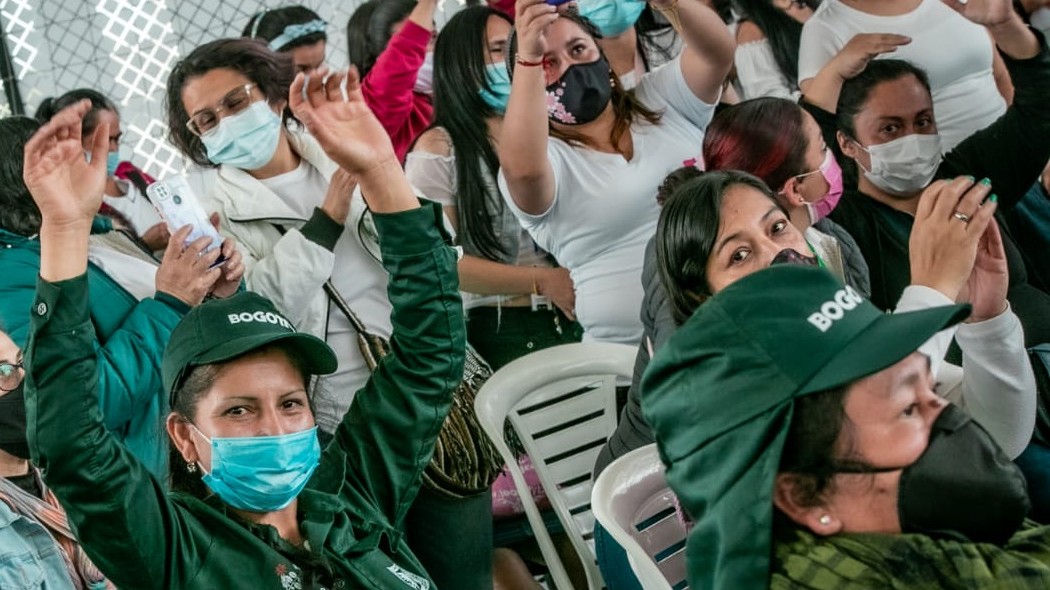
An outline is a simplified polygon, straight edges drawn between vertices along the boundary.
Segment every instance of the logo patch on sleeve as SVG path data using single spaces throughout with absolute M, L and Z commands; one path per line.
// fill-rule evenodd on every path
M 395 564 L 388 567 L 387 569 L 407 586 L 415 590 L 430 590 L 431 586 L 429 581 L 422 577 L 412 573 Z

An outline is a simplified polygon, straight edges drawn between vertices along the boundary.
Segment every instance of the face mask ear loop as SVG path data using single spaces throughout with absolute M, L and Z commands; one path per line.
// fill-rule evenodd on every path
M 186 422 L 189 426 L 192 429 L 202 438 L 207 442 L 209 446 L 212 446 L 212 440 L 207 436 L 192 422 L 188 420 Z M 199 469 L 202 474 L 206 475 L 210 475 L 210 472 L 204 468 L 202 463 L 199 460 L 189 465 L 195 465 Z

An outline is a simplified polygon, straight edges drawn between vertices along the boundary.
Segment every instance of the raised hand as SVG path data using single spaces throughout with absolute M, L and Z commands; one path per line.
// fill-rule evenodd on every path
M 972 22 L 988 27 L 994 27 L 1005 23 L 1017 17 L 1011 0 L 970 0 L 964 3 L 957 0 L 943 0 L 947 5 Z
M 930 185 L 921 195 L 909 241 L 909 254 L 911 270 L 911 284 L 926 286 L 937 290 L 953 300 L 958 300 L 961 292 L 973 273 L 979 244 L 991 221 L 997 206 L 994 200 L 985 201 L 991 190 L 990 184 L 976 183 L 970 177 L 960 177 L 951 182 L 938 181 Z
M 356 180 L 346 170 L 339 168 L 332 175 L 326 195 L 320 208 L 326 215 L 339 224 L 345 224 L 350 211 L 350 205 L 353 193 L 357 185 Z
M 290 89 L 289 105 L 296 117 L 303 123 L 329 156 L 344 169 L 353 175 L 362 174 L 378 166 L 397 161 L 389 136 L 365 102 L 356 68 L 351 67 L 350 71 L 330 74 L 326 68 L 319 69 L 307 78 L 301 73 L 297 75 Z M 343 88 L 345 82 L 345 97 Z
M 966 322 L 978 322 L 993 318 L 1004 312 L 1007 307 L 1007 294 L 1009 286 L 1009 276 L 1007 260 L 1000 232 L 996 221 L 992 219 L 987 226 L 978 243 L 976 257 L 972 272 L 960 292 L 958 302 L 969 302 L 972 306 L 972 313 Z
M 517 30 L 517 52 L 527 61 L 540 61 L 548 50 L 548 44 L 546 36 L 549 26 L 559 18 L 559 7 L 548 4 L 543 0 L 518 0 L 515 7 L 516 11 L 515 26 Z M 514 55 L 507 58 L 513 59 Z
M 832 63 L 842 80 L 848 80 L 860 74 L 874 58 L 882 54 L 895 52 L 898 47 L 911 43 L 911 38 L 902 35 L 861 33 L 852 37 L 833 59 Z
M 107 124 L 98 124 L 92 137 L 91 163 L 86 160 L 81 135 L 82 119 L 91 107 L 90 101 L 84 100 L 62 110 L 36 132 L 25 147 L 24 181 L 41 212 L 44 226 L 55 228 L 73 226 L 79 229 L 88 228 L 101 203 L 106 179 L 106 158 L 109 147 L 109 130 Z

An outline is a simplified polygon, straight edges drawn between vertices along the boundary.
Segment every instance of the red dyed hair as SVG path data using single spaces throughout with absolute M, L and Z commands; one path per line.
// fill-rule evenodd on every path
M 805 155 L 810 143 L 804 131 L 802 109 L 795 103 L 785 99 L 767 97 L 745 101 L 727 108 L 714 117 L 707 129 L 703 145 L 704 162 L 707 170 L 742 170 L 760 178 L 774 191 L 779 191 L 786 181 L 795 176 L 809 172 L 805 168 Z

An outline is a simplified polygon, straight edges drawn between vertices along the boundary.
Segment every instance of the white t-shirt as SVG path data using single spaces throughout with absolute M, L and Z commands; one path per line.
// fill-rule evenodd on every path
M 995 83 L 992 67 L 994 47 L 986 29 L 966 19 L 939 0 L 924 0 L 912 13 L 896 16 L 872 16 L 846 5 L 839 0 L 825 0 L 803 29 L 799 60 L 799 79 L 810 79 L 858 33 L 889 33 L 905 35 L 911 38 L 912 42 L 880 57 L 907 60 L 925 70 L 930 79 L 937 126 L 946 152 L 975 132 L 988 126 L 1005 112 L 1006 104 Z
M 372 258 L 362 246 L 356 229 L 348 226 L 337 241 L 334 251 L 335 262 L 332 282 L 336 289 L 369 330 L 388 339 L 392 332 L 390 317 L 392 308 L 387 297 L 387 274 L 379 262 Z M 326 377 L 314 398 L 315 418 L 320 429 L 327 432 L 333 432 L 350 406 L 354 395 L 367 381 L 369 372 L 358 346 L 357 335 L 349 321 L 336 305 L 330 305 L 326 341 L 335 353 L 339 363 L 337 371 Z M 297 169 L 282 175 L 259 181 L 305 219 L 312 217 L 314 207 L 321 206 L 329 184 L 324 176 L 304 159 Z
M 551 253 L 570 273 L 576 288 L 576 316 L 585 331 L 584 339 L 637 345 L 643 336 L 639 312 L 643 295 L 641 272 L 645 246 L 655 231 L 659 210 L 655 193 L 667 174 L 700 154 L 704 131 L 716 108 L 698 99 L 687 86 L 678 58 L 642 77 L 634 93 L 646 107 L 663 113 L 659 125 L 637 122 L 631 126 L 635 158 L 628 162 L 622 156 L 573 146 L 552 137 L 548 141 L 548 156 L 555 174 L 555 193 L 551 207 L 541 215 L 530 215 L 518 209 L 511 198 L 502 171 L 499 176 L 499 187 L 509 207 L 541 248 Z
M 789 99 L 795 101 L 799 98 L 800 93 L 793 81 L 787 80 L 777 64 L 769 40 L 765 38 L 755 41 L 739 44 L 735 52 L 735 64 L 741 96 L 743 100 L 761 97 L 773 97 Z
M 458 202 L 455 151 L 449 141 L 449 157 L 419 150 L 414 150 L 407 155 L 405 163 L 405 173 L 410 183 L 430 199 L 439 203 L 444 207 L 459 207 Z M 500 239 L 511 231 L 517 234 L 518 250 L 512 264 L 520 266 L 550 267 L 551 265 L 544 252 L 538 248 L 530 235 L 514 218 L 507 219 L 502 216 L 497 216 L 493 230 L 496 237 Z M 520 295 L 484 295 L 460 291 L 464 306 L 467 310 L 483 306 L 497 306 Z M 502 199 L 498 192 L 495 181 L 483 166 L 482 171 L 489 196 L 494 199 Z M 509 222 L 504 225 L 505 219 Z
M 154 208 L 134 185 L 127 181 L 118 179 L 116 184 L 125 192 L 124 196 L 118 197 L 103 195 L 103 202 L 122 215 L 132 225 L 130 229 L 140 236 L 157 224 L 163 221 Z

